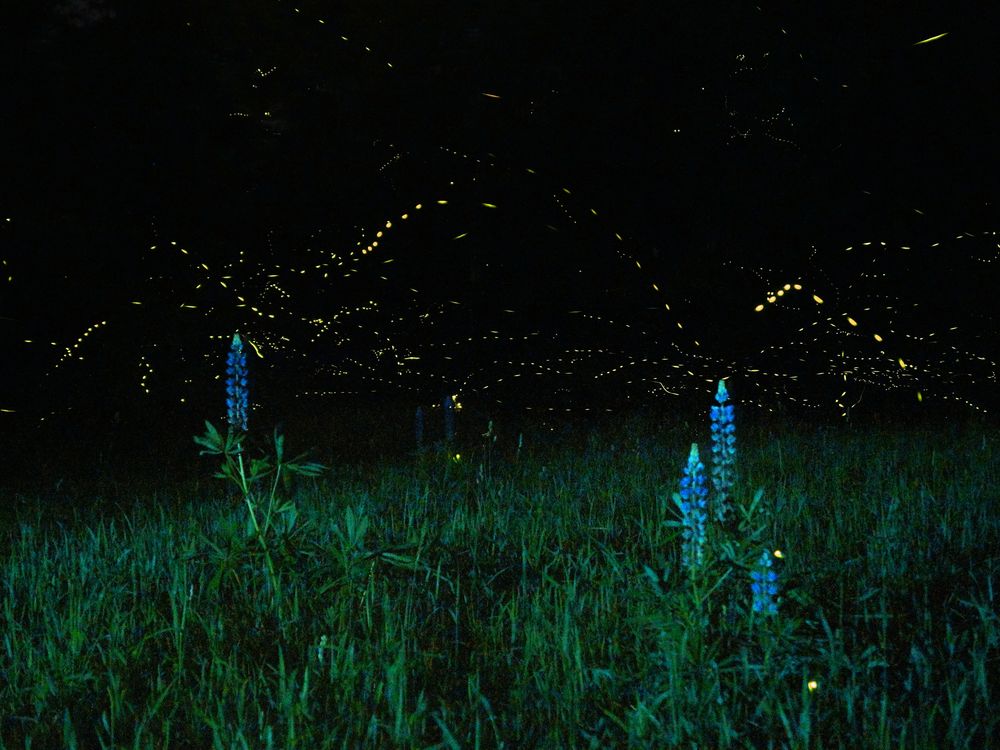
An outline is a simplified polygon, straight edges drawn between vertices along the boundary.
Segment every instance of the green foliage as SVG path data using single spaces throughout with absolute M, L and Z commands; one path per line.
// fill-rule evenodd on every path
M 70 747 L 157 747 L 474 747 L 838 747 L 946 747 L 988 747 L 1000 728 L 994 705 L 1000 624 L 992 594 L 1000 574 L 1000 506 L 995 495 L 997 444 L 993 436 L 958 430 L 908 434 L 757 430 L 749 420 L 740 426 L 739 467 L 727 524 L 708 523 L 702 574 L 692 579 L 680 564 L 682 541 L 669 500 L 699 427 L 643 421 L 546 452 L 528 425 L 520 452 L 516 432 L 494 424 L 495 441 L 474 435 L 460 462 L 414 457 L 373 470 L 343 466 L 300 489 L 294 504 L 274 495 L 271 523 L 265 522 L 272 488 L 282 488 L 287 464 L 311 465 L 275 443 L 256 477 L 245 439 L 231 442 L 208 425 L 198 447 L 219 460 L 226 485 L 250 488 L 254 510 L 185 486 L 129 485 L 124 491 L 148 498 L 139 509 L 102 520 L 85 516 L 45 528 L 39 518 L 9 529 L 10 551 L 2 559 L 0 747 Z M 767 618 L 753 614 L 748 574 L 762 550 L 781 546 L 785 557 L 773 560 L 782 582 L 780 614 Z M 275 580 L 251 517 L 264 529 Z M 185 501 L 164 506 L 164 489 Z
M 275 539 L 287 545 L 291 539 L 299 513 L 293 501 L 277 499 L 279 480 L 297 475 L 312 477 L 320 476 L 326 467 L 316 462 L 304 462 L 305 453 L 289 461 L 284 461 L 284 436 L 276 428 L 273 434 L 274 460 L 266 456 L 250 459 L 248 470 L 244 464 L 243 434 L 230 429 L 224 438 L 210 422 L 206 421 L 206 432 L 202 437 L 193 437 L 196 444 L 203 446 L 202 455 L 220 455 L 225 459 L 214 477 L 230 480 L 243 496 L 249 514 L 246 532 L 260 546 L 246 545 L 240 548 L 240 558 L 252 559 L 258 554 L 263 556 L 268 572 L 271 593 L 281 608 L 282 592 L 280 578 L 276 569 L 272 547 Z M 268 478 L 272 478 L 266 498 L 267 503 L 262 514 L 263 499 L 254 487 Z M 216 546 L 212 545 L 216 560 L 231 565 L 234 560 L 230 554 L 223 555 Z M 212 581 L 217 589 L 220 579 L 217 575 Z

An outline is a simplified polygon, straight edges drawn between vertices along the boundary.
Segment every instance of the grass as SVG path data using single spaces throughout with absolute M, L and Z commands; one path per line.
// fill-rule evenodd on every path
M 462 415 L 468 440 L 459 439 L 460 461 L 442 449 L 418 456 L 399 449 L 399 429 L 387 429 L 383 444 L 368 431 L 351 462 L 345 432 L 308 419 L 287 424 L 291 446 L 326 445 L 316 458 L 334 468 L 321 480 L 303 479 L 292 489 L 299 521 L 272 543 L 282 600 L 246 533 L 247 508 L 208 475 L 216 468 L 185 437 L 186 465 L 159 453 L 141 479 L 135 461 L 88 461 L 90 484 L 40 471 L 36 485 L 11 492 L 17 501 L 3 522 L 0 629 L 0 748 L 363 748 L 607 748 L 611 747 L 988 748 L 1000 737 L 997 590 L 1000 562 L 999 434 L 986 426 L 839 428 L 737 416 L 736 501 L 744 507 L 763 488 L 757 521 L 710 532 L 708 561 L 697 579 L 681 567 L 678 515 L 672 499 L 693 441 L 709 456 L 707 402 L 699 420 L 633 416 L 556 434 L 523 425 L 524 444 L 498 419 L 498 442 L 481 442 L 486 426 Z M 781 551 L 779 615 L 768 618 L 751 612 L 748 570 L 738 561 L 760 554 L 759 543 Z

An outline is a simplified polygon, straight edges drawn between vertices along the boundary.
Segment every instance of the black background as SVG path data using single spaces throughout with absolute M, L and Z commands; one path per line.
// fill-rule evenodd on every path
M 0 406 L 25 419 L 59 419 L 86 406 L 111 414 L 140 403 L 166 410 L 216 403 L 227 338 L 235 329 L 264 346 L 264 359 L 250 357 L 260 398 L 392 398 L 429 404 L 456 390 L 470 401 L 584 407 L 697 393 L 706 405 L 716 379 L 730 375 L 736 401 L 840 415 L 844 404 L 889 395 L 916 409 L 916 395 L 966 411 L 990 407 L 996 274 L 997 113 L 998 70 L 989 41 L 990 19 L 943 5 L 692 2 L 681 3 L 289 2 L 278 1 L 127 3 L 113 0 L 24 3 L 5 18 L 0 256 L 10 277 L 0 291 L 5 383 Z M 243 251 L 247 268 L 276 267 L 291 300 L 280 319 L 263 322 L 198 274 L 201 262 L 216 276 Z M 390 218 L 396 226 L 348 280 L 290 273 L 370 238 Z M 800 280 L 809 291 L 766 322 L 752 310 L 779 284 Z M 314 340 L 307 319 L 325 318 L 375 299 L 378 311 L 341 316 L 343 328 Z M 859 318 L 861 337 L 843 339 L 826 319 Z M 831 364 L 845 347 L 858 357 L 846 382 Z M 101 320 L 74 358 L 58 364 L 62 351 Z M 244 295 L 262 308 L 263 289 L 244 272 Z M 901 383 L 892 369 L 899 357 L 919 366 Z M 405 374 L 395 364 L 403 355 L 420 356 Z M 861 250 L 865 241 L 886 242 L 888 250 Z M 871 343 L 872 331 L 891 338 L 882 348 Z

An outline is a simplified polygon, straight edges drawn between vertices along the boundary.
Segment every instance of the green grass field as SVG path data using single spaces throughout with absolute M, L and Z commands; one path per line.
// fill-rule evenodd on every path
M 278 490 L 296 502 L 297 519 L 269 532 L 269 566 L 248 524 L 247 504 L 211 475 L 219 463 L 198 455 L 188 433 L 175 441 L 188 466 L 154 454 L 140 473 L 138 459 L 94 458 L 80 479 L 60 476 L 55 458 L 26 485 L 7 491 L 0 557 L 0 748 L 779 748 L 988 748 L 1000 744 L 1000 628 L 996 591 L 1000 586 L 1000 432 L 986 426 L 837 428 L 736 416 L 736 518 L 763 489 L 754 515 L 709 531 L 706 561 L 696 577 L 682 566 L 679 515 L 673 499 L 693 441 L 710 457 L 708 402 L 701 420 L 618 416 L 567 432 L 495 422 L 496 441 L 481 436 L 488 426 L 462 414 L 457 445 L 416 454 L 393 426 L 352 438 L 306 421 L 285 425 L 293 453 L 313 445 L 330 472 Z M 778 551 L 778 615 L 752 612 L 749 571 L 741 562 L 763 550 Z

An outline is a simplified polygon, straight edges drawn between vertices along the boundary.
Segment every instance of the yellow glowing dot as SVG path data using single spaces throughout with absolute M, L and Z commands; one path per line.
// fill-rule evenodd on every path
M 813 300 L 818 304 L 823 304 L 823 300 L 817 295 L 813 294 Z
M 848 315 L 846 319 L 851 326 L 857 326 L 857 322 L 852 318 Z
M 774 549 L 773 555 L 777 558 L 781 559 L 785 558 L 783 553 L 780 549 L 776 549 L 775 551 Z
M 898 362 L 901 368 L 904 369 L 908 366 L 907 365 L 903 359 L 899 358 Z
M 818 687 L 818 681 L 814 680 L 809 680 L 807 683 L 807 687 L 810 692 L 815 691 Z
M 874 337 L 876 341 L 881 342 L 883 341 L 883 338 L 878 334 L 874 334 Z
M 759 312 L 764 310 L 764 305 L 762 304 L 758 304 L 754 309 L 755 312 Z
M 783 288 L 783 289 L 787 291 L 791 289 L 791 284 L 788 284 L 786 283 Z

